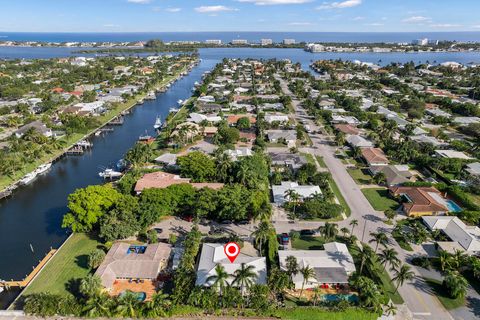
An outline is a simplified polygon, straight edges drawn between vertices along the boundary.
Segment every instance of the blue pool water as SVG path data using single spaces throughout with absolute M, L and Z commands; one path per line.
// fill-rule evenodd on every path
M 349 302 L 357 302 L 358 300 L 358 296 L 354 294 L 326 294 L 322 296 L 322 300 L 330 302 L 335 301 L 345 300 Z
M 146 293 L 144 292 L 133 292 L 135 295 L 138 301 L 143 302 L 146 298 Z M 119 296 L 121 297 L 126 296 L 124 295 L 128 292 L 132 292 L 128 290 L 127 291 L 123 291 Z
M 449 212 L 458 212 L 462 211 L 461 207 L 452 200 L 447 200 L 446 203 L 447 203 L 447 207 L 449 210 Z

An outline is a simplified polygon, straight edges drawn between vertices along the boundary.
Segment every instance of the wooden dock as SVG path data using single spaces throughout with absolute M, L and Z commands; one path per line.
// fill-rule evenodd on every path
M 32 272 L 23 279 L 24 280 L 18 281 L 13 281 L 15 280 L 7 281 L 0 281 L 0 287 L 3 287 L 7 288 L 12 287 L 18 287 L 23 288 L 27 286 L 43 268 L 47 263 L 55 254 L 57 250 L 58 249 L 51 249 L 46 255 L 39 263 L 36 267 L 33 268 Z

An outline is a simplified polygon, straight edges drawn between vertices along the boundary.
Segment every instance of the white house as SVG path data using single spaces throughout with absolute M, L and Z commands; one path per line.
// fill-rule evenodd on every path
M 204 121 L 212 122 L 215 123 L 220 121 L 223 119 L 219 116 L 213 115 L 207 115 L 196 113 L 190 113 L 190 117 L 186 120 L 189 122 L 200 123 Z
M 265 117 L 265 121 L 268 123 L 279 122 L 283 123 L 284 122 L 288 122 L 289 120 L 288 116 L 283 114 L 266 114 Z
M 234 150 L 229 149 L 224 152 L 226 154 L 234 161 L 236 161 L 238 158 L 248 156 L 252 156 L 253 154 L 252 150 L 250 148 L 246 147 L 239 147 Z
M 373 147 L 373 143 L 358 135 L 351 135 L 347 136 L 346 140 L 352 147 L 367 148 Z
M 449 216 L 424 216 L 422 219 L 426 226 L 431 230 L 440 230 L 448 236 L 452 240 L 449 242 L 437 242 L 437 243 L 441 249 L 452 253 L 456 250 L 464 251 L 469 254 L 478 254 L 480 251 L 480 229 L 476 226 L 468 226 L 457 217 Z
M 296 142 L 297 136 L 297 132 L 294 130 L 267 130 L 267 136 L 269 141 L 273 143 L 277 143 L 282 140 L 286 141 L 288 147 L 294 147 Z
M 202 96 L 197 99 L 198 102 L 212 103 L 215 102 L 215 98 L 213 96 L 205 95 L 207 96 Z
M 316 194 L 321 194 L 321 190 L 319 186 L 307 185 L 299 185 L 298 183 L 289 181 L 282 181 L 281 185 L 272 185 L 273 200 L 276 205 L 282 205 L 289 200 L 285 193 L 289 190 L 293 190 L 299 195 L 301 199 L 304 199 L 312 196 Z
M 235 271 L 241 268 L 241 264 L 243 263 L 247 266 L 253 266 L 256 277 L 255 283 L 260 284 L 266 284 L 267 278 L 267 273 L 266 258 L 250 255 L 243 252 L 245 248 L 241 249 L 239 254 L 233 263 L 226 257 L 224 250 L 224 245 L 219 243 L 203 243 L 200 258 L 198 263 L 196 285 L 199 286 L 211 286 L 213 282 L 208 280 L 208 277 L 216 275 L 215 269 L 217 265 L 222 265 L 228 274 L 234 274 Z M 235 278 L 230 277 L 226 280 L 231 284 Z
M 307 280 L 304 286 L 305 289 L 326 285 L 347 284 L 349 276 L 356 270 L 353 259 L 345 244 L 336 242 L 332 242 L 324 244 L 324 250 L 282 250 L 278 251 L 280 267 L 283 270 L 287 270 L 286 265 L 287 257 L 292 256 L 296 258 L 299 269 L 308 266 L 314 270 L 314 277 Z M 293 276 L 293 282 L 296 289 L 301 289 L 304 281 L 304 279 L 300 272 Z
M 467 160 L 474 159 L 462 152 L 454 150 L 435 150 L 435 153 L 440 156 L 444 158 L 457 159 L 462 159 Z

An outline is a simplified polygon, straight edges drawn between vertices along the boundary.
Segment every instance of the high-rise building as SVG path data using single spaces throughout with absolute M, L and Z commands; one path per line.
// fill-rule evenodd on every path
M 271 45 L 273 44 L 273 40 L 271 39 L 261 39 L 261 44 L 262 46 Z
M 222 43 L 222 41 L 220 40 L 213 39 L 209 40 L 206 40 L 205 42 L 206 44 L 221 45 Z
M 295 43 L 295 39 L 284 39 L 283 42 L 283 44 L 288 45 L 296 44 Z
M 244 39 L 236 39 L 232 40 L 231 44 L 235 45 L 239 45 L 248 44 L 248 41 Z
M 416 39 L 412 41 L 412 44 L 415 45 L 422 46 L 426 46 L 428 44 L 429 40 L 426 38 L 422 38 L 424 39 Z

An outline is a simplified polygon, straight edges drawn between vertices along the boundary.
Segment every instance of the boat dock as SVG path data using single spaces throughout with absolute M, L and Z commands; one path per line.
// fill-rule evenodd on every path
M 27 286 L 43 268 L 47 263 L 55 254 L 57 250 L 58 249 L 51 249 L 46 255 L 39 263 L 35 268 L 34 266 L 32 272 L 28 275 L 22 280 L 18 281 L 10 280 L 12 281 L 0 281 L 0 287 L 8 288 L 11 287 L 18 287 L 23 288 Z
M 109 122 L 109 125 L 123 125 L 124 121 L 124 120 L 123 116 L 118 116 L 120 117 L 117 117 L 113 119 Z
M 83 148 L 79 146 L 75 146 L 66 151 L 67 156 L 68 155 L 82 155 L 84 152 L 84 148 Z
M 11 194 L 12 196 L 12 191 L 10 190 L 6 190 L 2 192 L 0 192 L 0 199 L 6 198 L 10 196 Z

